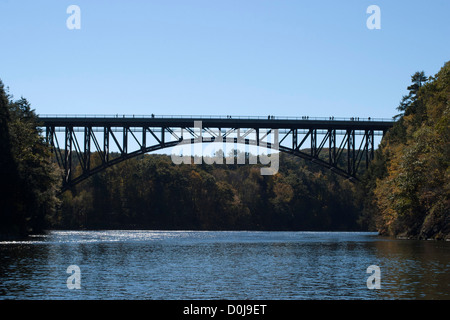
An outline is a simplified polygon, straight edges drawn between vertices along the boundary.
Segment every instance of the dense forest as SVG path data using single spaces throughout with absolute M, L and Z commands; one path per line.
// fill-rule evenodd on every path
M 56 196 L 59 186 L 59 172 L 51 157 L 50 151 L 38 129 L 37 118 L 28 101 L 23 98 L 13 101 L 11 96 L 6 92 L 3 82 L 0 81 L 0 209 L 0 238 L 11 238 L 24 237 L 32 233 L 41 233 L 48 227 L 47 218 L 56 211 L 59 201 Z
M 119 228 L 227 230 L 356 230 L 360 228 L 357 222 L 360 209 L 355 198 L 355 185 L 348 181 L 331 173 L 325 174 L 320 167 L 307 165 L 304 160 L 280 153 L 280 170 L 276 175 L 262 176 L 258 165 L 206 165 L 174 164 L 169 155 L 146 155 L 123 162 L 93 176 L 70 192 L 63 193 L 61 208 L 51 219 L 54 226 L 60 228 L 114 229 Z
M 400 113 L 396 117 L 398 121 L 395 125 L 384 137 L 377 151 L 376 161 L 372 163 L 364 178 L 362 194 L 366 196 L 363 213 L 365 217 L 381 234 L 400 237 L 428 239 L 429 238 L 442 239 L 450 237 L 450 172 L 449 168 L 450 156 L 450 62 L 447 62 L 434 77 L 428 77 L 422 72 L 415 73 L 411 78 L 411 85 L 407 88 L 408 94 L 403 97 L 397 109 Z
M 0 81 L 0 166 L 1 174 L 0 233 L 3 238 L 42 232 L 46 229 L 185 229 L 208 230 L 375 230 L 384 235 L 401 237 L 445 239 L 450 237 L 450 179 L 449 174 L 450 144 L 450 63 L 446 63 L 435 77 L 426 77 L 423 72 L 417 72 L 411 77 L 412 82 L 400 103 L 394 127 L 384 136 L 368 169 L 361 173 L 362 182 L 353 183 L 311 162 L 281 153 L 279 173 L 271 176 L 261 176 L 259 165 L 175 165 L 168 155 L 145 155 L 131 159 L 104 170 L 58 196 L 60 173 L 39 130 L 36 116 L 26 99 L 13 100 Z

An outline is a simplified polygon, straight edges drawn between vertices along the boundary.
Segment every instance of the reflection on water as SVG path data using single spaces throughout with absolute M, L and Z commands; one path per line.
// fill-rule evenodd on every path
M 56 231 L 30 241 L 0 242 L 0 299 L 450 299 L 449 274 L 450 242 L 396 240 L 383 238 L 371 233 L 321 232 L 207 232 L 185 231 Z M 81 290 L 68 290 L 66 283 L 69 276 L 66 272 L 68 265 L 79 265 L 81 272 Z M 366 271 L 369 265 L 378 265 L 381 270 L 381 289 L 368 290 L 366 282 L 369 275 Z

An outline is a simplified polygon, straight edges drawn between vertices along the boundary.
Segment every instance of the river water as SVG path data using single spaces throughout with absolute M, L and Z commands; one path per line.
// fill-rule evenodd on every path
M 318 299 L 322 300 L 349 299 L 450 299 L 450 242 L 399 240 L 380 237 L 373 233 L 361 232 L 261 232 L 165 231 L 54 231 L 46 235 L 35 237 L 32 241 L 0 242 L 0 299 L 164 299 L 168 300 L 195 299 L 232 299 L 269 300 Z M 366 269 L 373 265 L 379 268 L 377 272 Z M 80 269 L 73 271 L 67 267 L 74 265 Z

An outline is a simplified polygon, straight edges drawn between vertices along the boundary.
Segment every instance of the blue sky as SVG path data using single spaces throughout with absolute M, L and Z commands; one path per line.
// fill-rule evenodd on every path
M 15 98 L 26 97 L 39 114 L 137 114 L 178 115 L 243 115 L 375 117 L 391 118 L 396 112 L 396 108 L 414 72 L 423 70 L 428 75 L 434 75 L 450 57 L 450 0 L 410 1 L 350 0 L 346 1 L 254 0 L 156 0 L 138 1 L 100 0 L 42 1 L 0 0 L 0 77 Z M 67 7 L 73 3 L 81 8 L 81 30 L 70 30 L 66 27 Z M 370 30 L 366 27 L 367 7 L 374 4 L 381 8 L 381 30 Z

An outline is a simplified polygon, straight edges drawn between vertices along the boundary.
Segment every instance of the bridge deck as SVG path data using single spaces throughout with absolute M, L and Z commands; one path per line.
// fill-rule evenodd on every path
M 194 121 L 202 121 L 202 127 L 227 128 L 248 128 L 297 129 L 328 129 L 345 130 L 349 129 L 356 130 L 387 130 L 393 126 L 394 121 L 387 119 L 370 119 L 358 120 L 358 118 L 342 119 L 318 118 L 280 118 L 248 117 L 200 116 L 175 116 L 171 117 L 165 116 L 124 116 L 120 115 L 112 116 L 51 116 L 43 115 L 38 117 L 43 126 L 51 126 L 55 127 L 64 126 L 83 127 L 87 126 L 94 127 L 140 127 L 144 126 L 151 127 L 175 127 L 192 126 Z

